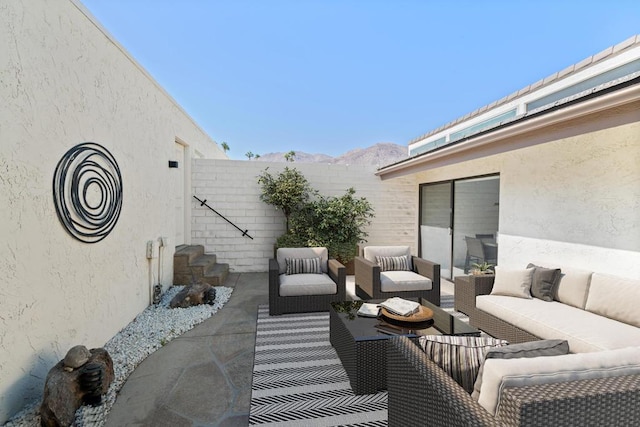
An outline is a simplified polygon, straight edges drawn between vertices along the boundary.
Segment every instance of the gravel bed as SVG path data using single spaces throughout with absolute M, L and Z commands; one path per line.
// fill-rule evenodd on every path
M 115 377 L 107 393 L 103 397 L 101 405 L 93 407 L 89 406 L 83 406 L 76 411 L 74 426 L 101 426 L 105 424 L 108 414 L 116 399 L 117 393 L 138 364 L 142 362 L 146 357 L 167 343 L 213 315 L 230 299 L 232 288 L 220 286 L 216 287 L 216 298 L 213 305 L 200 305 L 188 308 L 169 308 L 169 302 L 184 286 L 172 286 L 163 294 L 160 304 L 149 306 L 115 336 L 104 345 L 113 360 Z M 19 426 L 40 427 L 40 418 L 38 411 L 41 401 L 37 401 L 28 405 L 5 424 L 5 427 L 15 427 Z

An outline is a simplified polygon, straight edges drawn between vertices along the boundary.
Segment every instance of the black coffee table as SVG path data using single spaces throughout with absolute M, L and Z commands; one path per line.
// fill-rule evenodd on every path
M 420 303 L 433 311 L 433 322 L 417 324 L 409 324 L 393 322 L 383 319 L 357 316 L 357 312 L 363 301 L 334 302 L 330 304 L 330 341 L 338 354 L 349 378 L 351 386 L 355 394 L 369 394 L 386 389 L 386 340 L 392 336 L 397 335 L 406 336 L 416 342 L 421 335 L 431 335 L 435 334 L 479 336 L 481 332 L 424 299 L 420 299 Z M 384 300 L 373 300 L 366 302 L 377 303 Z

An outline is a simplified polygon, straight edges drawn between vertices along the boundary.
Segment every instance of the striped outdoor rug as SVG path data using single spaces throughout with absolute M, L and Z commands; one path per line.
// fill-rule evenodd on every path
M 387 426 L 387 391 L 369 395 L 356 395 L 352 392 L 347 375 L 334 349 L 329 342 L 329 313 L 305 313 L 269 317 L 268 306 L 259 306 L 253 374 L 252 393 L 249 426 L 353 426 Z M 453 296 L 442 295 L 442 308 L 453 306 Z

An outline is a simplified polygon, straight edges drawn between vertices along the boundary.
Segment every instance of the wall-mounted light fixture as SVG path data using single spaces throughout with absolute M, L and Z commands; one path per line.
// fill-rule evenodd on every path
M 173 161 L 169 160 L 168 163 L 169 168 L 178 168 L 178 161 Z

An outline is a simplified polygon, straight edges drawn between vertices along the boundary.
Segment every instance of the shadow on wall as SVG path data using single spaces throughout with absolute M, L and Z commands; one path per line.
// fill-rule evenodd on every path
M 8 387 L 4 397 L 6 399 L 0 407 L 0 419 L 8 419 L 23 409 L 25 406 L 37 401 L 39 403 L 42 399 L 46 377 L 50 369 L 58 363 L 60 359 L 52 351 L 42 351 L 39 353 L 34 353 L 28 362 L 23 365 L 31 367 L 31 371 L 25 371 L 12 385 Z

